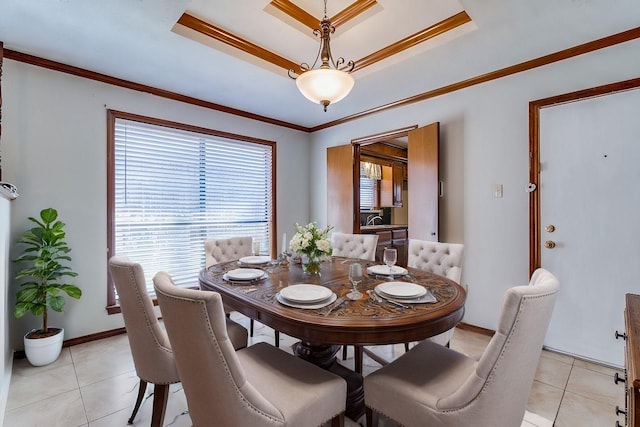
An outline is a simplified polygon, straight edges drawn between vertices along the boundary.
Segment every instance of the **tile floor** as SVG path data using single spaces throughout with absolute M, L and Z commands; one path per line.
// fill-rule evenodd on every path
M 30 427 L 34 426 L 61 427 L 85 426 L 98 427 L 125 426 L 135 400 L 138 383 L 126 335 L 122 335 L 63 349 L 61 356 L 54 364 L 43 367 L 31 367 L 25 359 L 15 360 L 4 421 L 4 427 Z M 543 351 L 540 360 L 522 427 L 543 426 L 574 427 L 613 426 L 618 419 L 624 425 L 624 417 L 615 417 L 615 405 L 624 406 L 624 387 L 613 382 L 615 370 L 551 352 Z M 165 426 L 182 427 L 191 425 L 187 410 L 186 400 L 180 384 L 172 386 L 165 419 Z M 481 354 L 490 338 L 465 330 L 456 329 L 451 347 L 470 355 Z M 152 399 L 147 398 L 136 418 L 135 425 L 144 426 L 150 424 Z M 273 330 L 256 323 L 256 333 L 251 342 L 273 342 Z M 403 345 L 379 347 L 375 352 L 389 358 L 403 353 Z M 281 335 L 281 348 L 288 351 L 295 339 Z M 365 356 L 365 375 L 380 367 Z M 350 348 L 350 357 L 342 363 L 353 368 L 352 348 Z M 248 319 L 238 315 L 233 319 L 248 326 Z M 386 427 L 394 427 L 395 423 L 385 419 L 380 424 Z M 353 427 L 358 425 L 347 419 L 346 426 Z M 147 393 L 149 398 L 153 388 L 149 386 Z

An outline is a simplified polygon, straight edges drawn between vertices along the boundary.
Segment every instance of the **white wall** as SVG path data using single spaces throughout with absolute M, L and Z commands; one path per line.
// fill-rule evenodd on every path
M 640 76 L 640 41 L 632 41 L 600 51 L 497 80 L 408 106 L 373 115 L 312 134 L 311 165 L 312 186 L 311 217 L 322 223 L 326 222 L 326 147 L 348 143 L 353 138 L 415 124 L 424 125 L 438 121 L 441 125 L 441 173 L 446 185 L 440 211 L 440 237 L 442 241 L 465 243 L 465 253 L 462 283 L 468 285 L 469 291 L 464 322 L 495 330 L 504 291 L 509 287 L 528 283 L 528 217 L 529 201 L 525 188 L 528 182 L 528 103 L 534 100 Z M 504 198 L 493 198 L 493 184 L 503 184 Z
M 11 241 L 15 242 L 20 234 L 28 225 L 27 216 L 37 216 L 42 208 L 54 206 L 67 226 L 66 230 L 73 260 L 71 266 L 79 275 L 75 280 L 84 292 L 81 300 L 68 300 L 65 314 L 52 313 L 51 324 L 64 326 L 67 339 L 121 327 L 124 323 L 120 315 L 108 315 L 106 309 L 107 256 L 106 197 L 106 109 L 113 109 L 276 141 L 277 145 L 277 217 L 278 240 L 284 231 L 291 236 L 296 222 L 305 223 L 309 218 L 309 138 L 308 134 L 181 103 L 5 59 L 3 73 L 3 180 L 15 183 L 22 196 L 12 203 Z M 22 348 L 22 334 L 39 324 L 40 320 L 28 315 L 11 323 L 11 342 L 15 349 Z M 4 310 L 12 310 L 15 299 L 15 283 L 11 283 L 9 301 Z M 11 258 L 17 256 L 17 244 L 11 246 Z

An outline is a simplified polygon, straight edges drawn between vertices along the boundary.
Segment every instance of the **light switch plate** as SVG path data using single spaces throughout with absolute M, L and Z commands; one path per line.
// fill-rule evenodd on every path
M 494 189 L 494 197 L 497 198 L 502 198 L 503 196 L 503 185 L 501 184 L 495 184 Z

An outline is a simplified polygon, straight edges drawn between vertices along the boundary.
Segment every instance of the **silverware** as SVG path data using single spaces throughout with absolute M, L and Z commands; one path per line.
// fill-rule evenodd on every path
M 333 304 L 330 308 L 326 309 L 322 313 L 323 316 L 327 316 L 341 305 L 346 301 L 344 297 L 339 297 Z
M 387 303 L 406 309 L 412 308 L 410 306 L 391 300 L 385 298 L 379 295 L 374 291 L 370 290 L 367 290 L 367 292 L 371 298 L 375 301 L 379 303 Z

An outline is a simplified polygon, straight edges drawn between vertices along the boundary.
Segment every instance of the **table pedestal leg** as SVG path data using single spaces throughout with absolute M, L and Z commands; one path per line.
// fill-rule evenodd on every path
M 347 398 L 345 415 L 356 422 L 364 413 L 365 408 L 364 401 L 363 376 L 339 364 L 336 358 L 336 354 L 342 346 L 335 345 L 319 344 L 302 341 L 294 344 L 293 348 L 294 354 L 343 378 L 347 383 Z

